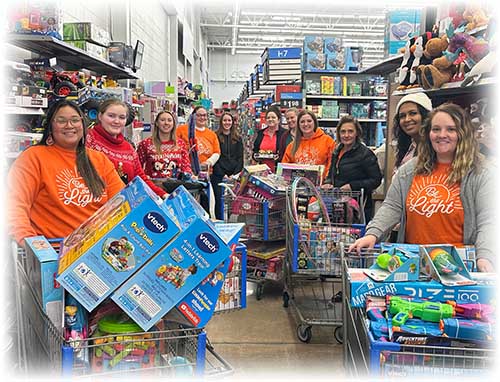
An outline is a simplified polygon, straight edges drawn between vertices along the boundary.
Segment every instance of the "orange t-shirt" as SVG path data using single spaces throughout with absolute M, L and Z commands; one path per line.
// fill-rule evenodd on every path
M 220 147 L 218 138 L 215 132 L 207 128 L 202 131 L 196 129 L 195 134 L 197 145 L 199 162 L 203 163 L 215 153 L 220 153 Z M 179 125 L 176 131 L 177 137 L 185 141 L 185 142 L 190 150 L 188 135 L 188 125 Z
M 460 194 L 460 182 L 450 186 L 445 182 L 450 169 L 450 164 L 438 164 L 430 175 L 419 174 L 414 177 L 406 201 L 406 211 L 407 217 L 405 242 L 415 244 L 434 244 L 447 243 L 455 245 L 463 245 L 463 237 L 464 214 Z

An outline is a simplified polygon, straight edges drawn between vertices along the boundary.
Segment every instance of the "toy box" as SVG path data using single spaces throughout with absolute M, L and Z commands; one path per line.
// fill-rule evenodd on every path
M 378 256 L 376 261 L 369 269 L 365 270 L 365 274 L 366 274 L 375 281 L 382 282 L 392 282 L 415 281 L 419 279 L 420 259 L 419 255 L 414 253 L 405 251 L 397 247 L 395 247 L 384 253 L 382 253 Z
M 103 206 L 90 218 L 65 239 L 63 253 L 60 257 L 57 280 L 90 312 L 134 273 L 178 233 L 180 228 L 159 208 L 162 200 L 137 176 L 132 182 Z
M 306 55 L 305 66 L 305 70 L 308 71 L 324 71 L 326 68 L 326 55 L 323 53 L 307 53 Z
M 309 36 L 304 36 L 304 53 L 307 54 L 311 54 L 324 53 L 324 40 L 322 36 L 317 36 L 311 35 Z
M 141 269 L 137 272 L 112 295 L 112 299 L 139 325 L 146 331 L 150 328 L 168 312 L 173 308 L 220 264 L 231 254 L 231 250 L 211 226 L 201 219 L 196 219 L 178 236 Z M 191 309 L 184 304 L 181 308 L 181 313 L 195 323 L 199 320 Z
M 29 237 L 25 239 L 26 257 L 26 270 L 28 278 L 31 282 L 37 298 L 44 311 L 54 324 L 56 328 L 62 328 L 62 318 L 61 313 L 63 305 L 63 289 L 56 280 L 58 254 L 44 236 Z
M 109 33 L 105 30 L 99 27 L 95 24 L 88 22 L 78 22 L 74 23 L 63 23 L 63 39 L 66 41 L 74 41 L 83 40 L 88 41 L 103 47 L 108 47 L 110 43 L 111 39 Z
M 305 164 L 285 163 L 278 163 L 276 175 L 281 176 L 288 182 L 292 182 L 294 178 L 299 177 L 305 177 L 312 181 L 316 186 L 321 185 L 324 169 L 324 165 L 309 165 Z
M 108 53 L 107 48 L 97 44 L 84 40 L 75 40 L 73 41 L 67 41 L 67 43 L 87 52 L 90 55 L 104 60 L 108 60 Z
M 454 246 L 450 245 L 426 245 L 420 247 L 420 254 L 422 270 L 423 272 L 442 284 L 447 286 L 464 285 L 474 285 L 476 282 L 472 280 L 472 278 L 468 270 L 461 257 Z
M 444 302 L 448 300 L 454 300 L 458 302 L 486 303 L 490 304 L 496 301 L 496 281 L 494 277 L 488 277 L 484 274 L 478 273 L 472 273 L 474 280 L 478 283 L 474 285 L 444 286 L 435 280 L 425 281 L 391 282 L 375 282 L 365 274 L 365 269 L 359 268 L 350 268 L 348 272 L 350 302 L 352 307 L 364 307 L 366 296 L 404 295 L 412 297 L 426 298 L 431 301 Z

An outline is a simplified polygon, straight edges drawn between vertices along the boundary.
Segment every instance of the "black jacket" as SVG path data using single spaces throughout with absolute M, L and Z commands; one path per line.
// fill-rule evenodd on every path
M 242 170 L 243 166 L 243 145 L 241 139 L 233 143 L 229 135 L 220 134 L 222 135 L 217 134 L 218 136 L 220 147 L 221 152 L 220 157 L 214 166 L 213 170 L 214 174 L 222 177 L 226 175 L 230 176 L 238 173 Z
M 382 178 L 382 174 L 378 164 L 377 159 L 373 151 L 361 143 L 356 142 L 350 150 L 344 153 L 339 162 L 338 161 L 339 154 L 344 144 L 339 144 L 335 149 L 332 156 L 332 161 L 329 174 L 326 182 L 332 184 L 336 187 L 340 187 L 346 184 L 350 184 L 352 191 L 358 191 L 364 189 L 366 203 L 365 208 L 372 208 L 372 191 L 376 189 L 381 183 Z
M 281 127 L 280 126 L 275 135 L 276 139 L 276 143 L 278 158 L 276 161 L 276 164 L 281 161 L 284 155 L 286 148 L 287 147 L 283 147 L 286 141 L 281 139 L 282 136 L 287 133 L 287 130 Z M 256 137 L 254 141 L 253 150 L 254 155 L 259 152 L 260 146 L 263 139 L 263 133 L 267 128 L 267 127 L 258 131 Z

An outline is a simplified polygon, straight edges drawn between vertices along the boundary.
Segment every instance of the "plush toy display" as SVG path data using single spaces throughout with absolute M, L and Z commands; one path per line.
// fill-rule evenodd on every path
M 413 63 L 414 57 L 413 53 L 411 49 L 416 39 L 415 37 L 408 39 L 404 48 L 402 48 L 403 58 L 402 62 L 399 69 L 399 81 L 400 85 L 397 88 L 397 90 L 404 90 L 409 86 L 410 82 L 410 78 L 411 68 Z
M 422 81 L 420 77 L 420 72 L 418 71 L 418 67 L 425 65 L 431 64 L 434 59 L 442 55 L 442 53 L 448 46 L 448 41 L 446 36 L 437 37 L 437 35 L 430 32 L 426 32 L 417 39 L 415 52 L 422 48 L 421 58 L 414 60 L 414 63 L 412 70 L 416 73 L 414 75 L 416 80 L 414 86 L 418 86 L 422 87 Z M 419 48 L 419 42 L 422 45 Z M 417 61 L 418 65 L 415 64 Z
M 483 9 L 476 4 L 472 3 L 467 5 L 465 10 L 463 14 L 463 19 L 467 21 L 466 27 L 466 31 L 469 31 L 488 25 L 489 21 L 489 17 L 488 17 Z

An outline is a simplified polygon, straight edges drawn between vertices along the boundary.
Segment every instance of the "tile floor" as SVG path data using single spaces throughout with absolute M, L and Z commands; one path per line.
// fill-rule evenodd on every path
M 247 298 L 247 308 L 239 311 L 230 312 L 213 317 L 206 329 L 209 338 L 216 352 L 224 358 L 234 369 L 233 378 L 276 377 L 281 380 L 285 376 L 290 375 L 296 378 L 300 375 L 309 378 L 317 378 L 321 376 L 336 376 L 343 375 L 343 351 L 342 346 L 336 342 L 333 333 L 333 327 L 324 327 L 314 326 L 312 330 L 312 338 L 309 344 L 301 343 L 296 334 L 297 326 L 290 310 L 283 307 L 282 286 L 272 283 L 266 283 L 261 301 L 257 300 L 254 294 L 255 284 L 248 282 L 249 294 Z

